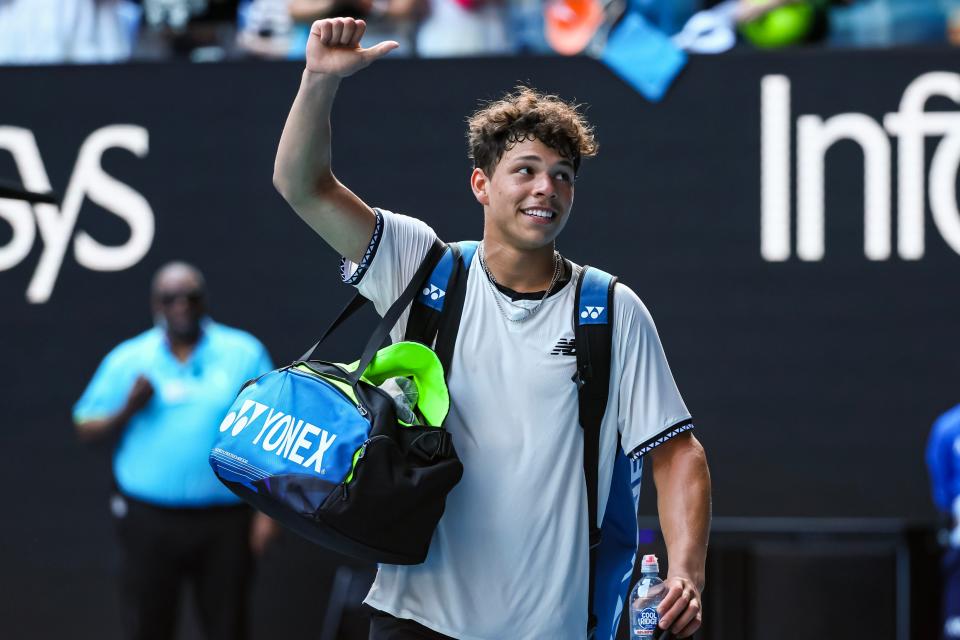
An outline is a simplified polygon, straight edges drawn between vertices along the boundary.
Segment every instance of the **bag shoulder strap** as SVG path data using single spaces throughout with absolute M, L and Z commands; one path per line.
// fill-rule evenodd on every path
M 584 439 L 583 467 L 587 489 L 590 542 L 590 567 L 588 639 L 595 636 L 597 621 L 594 611 L 597 552 L 602 538 L 598 513 L 599 483 L 598 479 L 600 431 L 607 405 L 612 357 L 613 307 L 616 277 L 596 268 L 584 266 L 577 283 L 575 297 L 574 316 L 577 369 L 574 379 L 578 387 L 579 417 Z
M 417 341 L 432 347 L 437 354 L 447 379 L 449 378 L 453 354 L 465 297 L 469 269 L 479 244 L 477 241 L 463 241 L 449 244 L 446 251 L 425 281 L 421 290 L 414 303 L 408 323 L 405 339 Z
M 433 270 L 448 249 L 438 238 L 430 248 L 407 286 L 381 319 L 368 340 L 360 359 L 358 368 L 350 375 L 351 384 L 355 385 L 398 320 L 407 306 L 411 304 L 427 274 Z M 296 362 L 307 361 L 322 342 L 337 328 L 365 304 L 367 300 L 358 291 L 319 338 Z

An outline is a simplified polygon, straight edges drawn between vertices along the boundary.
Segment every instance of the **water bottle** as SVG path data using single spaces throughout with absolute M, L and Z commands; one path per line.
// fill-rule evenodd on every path
M 641 578 L 632 591 L 630 598 L 630 606 L 631 640 L 651 640 L 661 637 L 661 631 L 658 626 L 660 617 L 656 609 L 667 593 L 667 589 L 660 577 L 658 561 L 656 555 L 645 555 L 642 560 L 641 569 Z

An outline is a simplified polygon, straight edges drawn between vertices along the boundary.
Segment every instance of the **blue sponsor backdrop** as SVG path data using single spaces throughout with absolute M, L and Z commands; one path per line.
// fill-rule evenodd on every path
M 928 426 L 938 414 L 960 400 L 960 358 L 955 347 L 960 301 L 955 294 L 960 258 L 950 244 L 949 216 L 925 211 L 923 257 L 905 261 L 898 249 L 897 195 L 901 164 L 896 136 L 888 135 L 889 163 L 879 160 L 874 180 L 889 187 L 891 253 L 887 259 L 870 260 L 864 250 L 864 154 L 857 143 L 841 140 L 824 153 L 824 257 L 809 261 L 796 257 L 796 193 L 815 194 L 816 155 L 804 181 L 797 177 L 797 118 L 858 113 L 874 122 L 873 140 L 912 82 L 927 73 L 955 68 L 953 54 L 945 51 L 767 53 L 693 59 L 662 104 L 650 105 L 595 61 L 528 58 L 455 61 L 385 60 L 343 83 L 334 114 L 336 174 L 369 203 L 424 218 L 446 239 L 478 238 L 483 216 L 468 187 L 463 118 L 479 103 L 523 81 L 587 104 L 602 150 L 582 167 L 573 216 L 558 246 L 566 256 L 617 273 L 649 306 L 713 467 L 717 516 L 848 516 L 926 519 L 933 517 L 922 458 Z M 301 72 L 295 63 L 0 69 L 0 178 L 37 181 L 37 157 L 53 189 L 69 196 L 60 211 L 19 209 L 0 201 L 0 321 L 5 365 L 0 375 L 5 425 L 0 431 L 6 492 L 0 636 L 50 638 L 61 630 L 86 628 L 92 637 L 110 637 L 118 627 L 112 579 L 113 540 L 106 498 L 110 488 L 108 450 L 82 448 L 73 438 L 68 412 L 101 358 L 113 345 L 149 325 L 148 282 L 156 267 L 173 257 L 194 262 L 207 274 L 214 317 L 260 336 L 277 362 L 289 361 L 311 343 L 351 292 L 338 284 L 337 257 L 287 208 L 271 186 L 273 154 Z M 787 198 L 778 218 L 791 238 L 787 259 L 771 263 L 761 254 L 761 133 L 766 125 L 768 176 L 789 173 L 767 196 Z M 284 542 L 302 558 L 276 560 L 318 589 L 330 579 L 329 559 L 294 541 Z M 332 360 L 357 357 L 370 316 L 332 338 L 327 353 Z M 763 77 L 786 77 L 789 106 L 782 99 L 762 110 Z M 927 178 L 942 136 L 926 138 L 922 175 Z M 263 595 L 260 612 L 283 610 L 274 589 Z M 47 284 L 44 303 L 27 302 L 33 280 Z M 931 111 L 956 111 L 955 102 L 936 96 L 926 104 Z M 641 509 L 653 514 L 652 485 L 648 482 Z M 117 253 L 91 251 L 90 239 L 106 247 L 126 247 Z

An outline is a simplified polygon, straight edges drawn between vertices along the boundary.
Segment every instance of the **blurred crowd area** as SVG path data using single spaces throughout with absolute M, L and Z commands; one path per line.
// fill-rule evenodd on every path
M 667 36 L 677 48 L 696 53 L 721 53 L 735 47 L 777 48 L 794 46 L 883 47 L 941 43 L 960 44 L 960 0 L 0 0 L 0 64 L 15 65 L 76 63 L 104 63 L 182 59 L 205 62 L 247 58 L 294 59 L 302 57 L 312 21 L 328 17 L 362 17 L 368 24 L 363 46 L 389 38 L 402 44 L 396 55 L 435 57 L 531 54 L 535 55 L 576 54 L 603 46 L 604 38 L 627 16 L 641 21 L 660 37 Z

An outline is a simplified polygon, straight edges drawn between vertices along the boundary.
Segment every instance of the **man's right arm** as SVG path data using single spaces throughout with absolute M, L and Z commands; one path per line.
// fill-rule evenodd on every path
M 147 378 L 141 375 L 135 381 L 122 407 L 113 414 L 100 418 L 75 420 L 75 426 L 78 439 L 84 442 L 93 442 L 121 432 L 133 416 L 147 404 L 154 394 L 153 387 Z
M 364 68 L 398 46 L 397 42 L 387 41 L 366 49 L 360 48 L 359 43 L 365 29 L 364 21 L 348 18 L 335 18 L 313 22 L 306 49 L 306 65 L 299 90 L 287 119 L 281 138 L 275 163 L 273 183 L 292 208 L 336 251 L 356 263 L 361 260 L 374 230 L 375 216 L 371 208 L 338 180 L 332 172 L 330 116 L 335 95 L 341 80 Z

